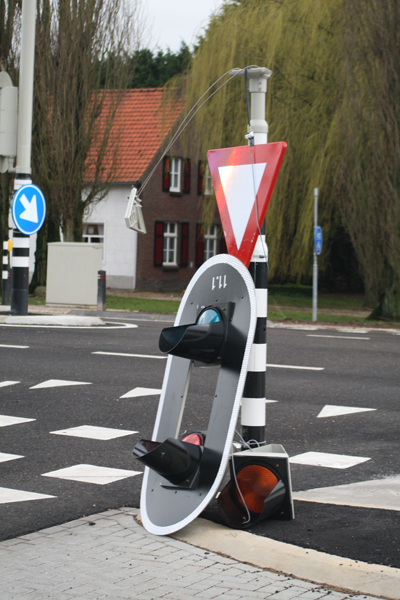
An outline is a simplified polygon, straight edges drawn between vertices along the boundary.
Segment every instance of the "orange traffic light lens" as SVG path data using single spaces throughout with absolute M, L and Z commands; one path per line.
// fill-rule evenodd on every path
M 237 474 L 237 486 L 242 494 L 237 493 L 237 499 L 243 506 L 244 502 L 249 511 L 260 514 L 263 509 L 265 500 L 278 483 L 278 478 L 268 468 L 258 465 L 249 465 L 240 470 Z M 243 501 L 241 496 L 243 496 Z

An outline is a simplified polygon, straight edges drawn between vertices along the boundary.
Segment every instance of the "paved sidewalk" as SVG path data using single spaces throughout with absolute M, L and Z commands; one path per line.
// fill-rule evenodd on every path
M 180 600 L 200 599 L 231 600 L 320 600 L 371 600 L 371 596 L 346 594 L 318 585 L 246 564 L 169 537 L 159 537 L 148 534 L 136 520 L 138 509 L 124 508 L 82 518 L 75 521 L 0 543 L 0 600 L 40 600 L 50 598 L 61 600 L 71 599 L 88 600 L 107 598 L 114 600 L 138 599 L 143 600 L 161 599 Z

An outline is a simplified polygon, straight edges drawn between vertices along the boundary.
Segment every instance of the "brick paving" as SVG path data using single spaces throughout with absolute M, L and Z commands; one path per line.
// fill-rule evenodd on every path
M 60 600 L 99 600 L 105 598 L 116 600 L 138 599 L 143 600 L 190 600 L 264 600 L 268 598 L 275 600 L 373 600 L 371 596 L 341 593 L 326 587 L 272 572 L 207 551 L 168 537 L 158 537 L 148 533 L 136 520 L 138 509 L 124 508 L 91 516 L 0 543 L 0 600 L 41 600 L 49 598 Z

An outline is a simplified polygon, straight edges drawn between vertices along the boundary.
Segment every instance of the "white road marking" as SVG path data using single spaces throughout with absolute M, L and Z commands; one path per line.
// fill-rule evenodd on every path
M 267 403 L 276 403 L 279 401 L 267 399 L 264 401 Z
M 90 385 L 93 383 L 87 382 L 81 382 L 64 380 L 52 379 L 43 382 L 31 387 L 30 389 L 50 388 L 55 387 L 71 386 L 84 385 Z
M 123 430 L 103 427 L 84 425 L 72 428 L 49 432 L 52 434 L 63 435 L 90 439 L 103 440 L 109 440 L 138 433 L 137 431 Z
M 49 495 L 36 493 L 13 489 L 0 487 L 0 504 L 5 504 L 18 502 L 38 500 L 56 498 L 56 496 Z
M 120 397 L 121 398 L 127 398 L 140 397 L 152 395 L 160 395 L 162 390 L 160 389 L 150 388 L 136 387 Z
M 294 369 L 307 370 L 320 371 L 325 369 L 321 367 L 296 366 L 292 365 L 291 365 L 269 364 L 265 365 L 270 368 L 281 368 Z
M 5 453 L 0 452 L 0 463 L 9 461 L 21 458 L 25 458 L 23 457 L 25 456 L 12 454 Z
M 169 319 L 147 318 L 143 318 L 139 316 L 125 317 L 117 317 L 119 318 L 130 321 L 130 320 L 142 322 L 141 321 L 147 322 L 162 323 L 174 323 L 174 319 Z M 107 323 L 111 320 L 117 319 L 118 318 L 116 317 L 107 316 Z
M 161 359 L 165 360 L 168 356 L 151 355 L 139 354 L 123 353 L 113 352 L 99 351 L 92 352 L 92 354 L 104 355 L 115 356 L 129 357 L 142 358 Z
M 3 427 L 21 423 L 35 421 L 35 419 L 29 418 L 13 417 L 15 416 L 0 415 L 0 427 Z
M 0 326 L 7 327 L 24 327 L 37 328 L 68 329 L 72 329 L 76 330 L 83 329 L 89 329 L 93 331 L 104 331 L 127 328 L 138 328 L 138 325 L 131 323 L 123 323 L 119 322 L 117 323 L 113 322 L 111 325 L 107 325 L 107 320 L 104 326 L 100 325 L 93 326 L 89 325 L 85 326 L 73 325 L 51 324 L 39 324 L 23 322 L 19 322 L 17 323 L 0 321 Z M 8 317 L 9 320 L 13 317 Z
M 14 345 L 0 344 L 0 347 L 5 348 L 22 349 L 28 349 L 29 347 L 30 346 Z
M 100 485 L 105 485 L 111 483 L 141 474 L 141 472 L 121 469 L 102 467 L 86 464 L 79 464 L 70 467 L 42 474 L 42 476 L 58 478 L 62 479 L 95 484 Z
M 335 454 L 316 452 L 307 452 L 290 458 L 290 463 L 296 464 L 341 469 L 346 469 L 370 460 L 370 458 Z
M 4 382 L 0 382 L 0 387 L 4 387 L 17 384 L 21 382 L 19 381 L 2 381 Z
M 333 335 L 313 334 L 307 334 L 307 337 L 318 337 L 325 338 L 344 339 L 349 339 L 366 340 L 370 340 L 370 338 L 368 337 L 354 336 L 341 336 Z
M 400 476 L 336 486 L 312 489 L 305 491 L 294 493 L 293 498 L 298 500 L 331 504 L 390 510 L 400 511 Z
M 330 417 L 356 413 L 372 411 L 376 411 L 378 409 L 372 408 L 365 408 L 351 407 L 335 405 L 325 405 L 316 418 Z

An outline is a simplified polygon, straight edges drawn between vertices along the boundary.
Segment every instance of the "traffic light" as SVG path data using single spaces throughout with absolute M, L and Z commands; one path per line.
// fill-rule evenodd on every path
M 195 478 L 198 474 L 200 461 L 202 453 L 202 448 L 198 445 L 171 438 L 169 438 L 161 443 L 148 440 L 140 440 L 133 450 L 133 456 L 145 464 L 171 483 L 177 486 L 190 488 L 193 483 Z
M 188 325 L 184 325 L 166 328 L 162 330 L 159 342 L 159 347 L 160 351 L 166 353 L 186 358 L 206 364 L 216 363 L 220 361 L 229 323 L 229 316 L 226 315 L 226 307 L 220 305 L 205 308 L 201 311 L 195 323 Z
M 146 465 L 141 494 L 141 515 L 144 526 L 152 533 L 162 535 L 170 534 L 185 526 L 198 516 L 216 495 L 224 476 L 228 462 L 244 387 L 256 322 L 256 304 L 254 284 L 248 271 L 237 258 L 226 255 L 217 255 L 204 263 L 191 280 L 180 305 L 174 327 L 165 328 L 160 334 L 159 349 L 168 355 L 162 390 L 152 440 L 139 440 L 132 455 Z M 192 431 L 180 437 L 180 429 L 193 366 L 207 366 L 220 365 L 206 431 Z
M 267 518 L 273 516 L 281 519 L 290 520 L 294 518 L 289 458 L 283 447 L 278 444 L 271 444 L 233 454 L 230 463 L 230 469 L 231 479 L 221 492 L 218 498 L 218 507 L 223 520 L 231 527 L 239 529 L 246 529 Z

